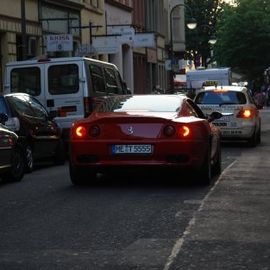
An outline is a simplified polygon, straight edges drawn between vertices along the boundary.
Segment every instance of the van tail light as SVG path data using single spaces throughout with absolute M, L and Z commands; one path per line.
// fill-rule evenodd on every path
M 84 116 L 87 117 L 92 113 L 93 109 L 93 98 L 89 97 L 84 97 L 83 101 L 84 103 Z
M 182 125 L 184 126 L 180 126 L 178 130 L 178 136 L 181 138 L 189 138 L 191 135 L 191 131 L 190 127 L 186 126 L 188 125 Z
M 242 109 L 241 109 L 238 113 L 236 117 L 239 118 L 246 119 L 250 119 L 254 118 L 255 114 L 255 110 L 253 109 L 244 108 Z

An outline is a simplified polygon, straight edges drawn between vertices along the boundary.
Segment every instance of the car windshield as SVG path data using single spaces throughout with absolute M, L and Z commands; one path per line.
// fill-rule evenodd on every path
M 147 96 L 148 95 L 142 96 L 123 96 L 108 98 L 98 107 L 97 112 L 126 112 L 130 111 L 145 112 L 175 112 L 180 110 L 181 99 L 176 96 L 151 95 Z
M 0 97 L 0 113 L 10 114 L 9 113 L 9 112 L 5 102 L 4 97 Z
M 246 96 L 242 92 L 230 91 L 206 91 L 198 94 L 196 98 L 195 97 L 195 102 L 198 104 L 206 104 L 221 105 L 242 104 L 246 104 L 247 100 L 246 101 Z

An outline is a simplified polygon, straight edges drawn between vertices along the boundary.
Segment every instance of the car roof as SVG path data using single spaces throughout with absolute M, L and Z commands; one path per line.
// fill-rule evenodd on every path
M 245 87 L 241 86 L 227 85 L 229 86 L 225 85 L 222 85 L 224 86 L 209 86 L 205 87 L 201 90 L 200 91 L 200 92 L 209 91 L 214 91 L 218 90 L 223 91 L 231 91 L 242 92 L 246 92 L 249 90 Z
M 19 96 L 32 97 L 32 96 L 26 93 L 20 92 L 16 92 L 12 93 L 5 94 L 2 96 Z

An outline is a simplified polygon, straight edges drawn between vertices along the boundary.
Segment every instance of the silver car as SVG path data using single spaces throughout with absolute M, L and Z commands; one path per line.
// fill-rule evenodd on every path
M 222 139 L 229 140 L 247 140 L 250 146 L 255 146 L 261 142 L 261 119 L 259 109 L 261 108 L 255 102 L 249 91 L 246 87 L 238 86 L 212 86 L 210 87 L 205 87 L 203 90 L 199 91 L 195 97 L 195 102 L 202 110 L 206 115 L 210 115 L 214 111 L 220 111 L 224 116 L 219 119 L 214 121 L 213 123 L 220 128 Z

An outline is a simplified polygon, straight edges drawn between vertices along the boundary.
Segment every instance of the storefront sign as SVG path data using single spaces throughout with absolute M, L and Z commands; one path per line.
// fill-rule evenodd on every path
M 135 48 L 141 48 L 145 47 L 152 48 L 156 48 L 155 36 L 154 33 L 137 33 L 134 35 L 133 46 Z
M 93 37 L 92 44 L 92 45 L 94 49 L 97 54 L 115 54 L 119 52 L 119 47 L 118 36 L 95 36 L 97 37 Z
M 72 34 L 61 34 L 59 35 L 47 35 L 47 51 L 53 52 L 60 51 L 72 51 L 73 49 L 73 38 Z

